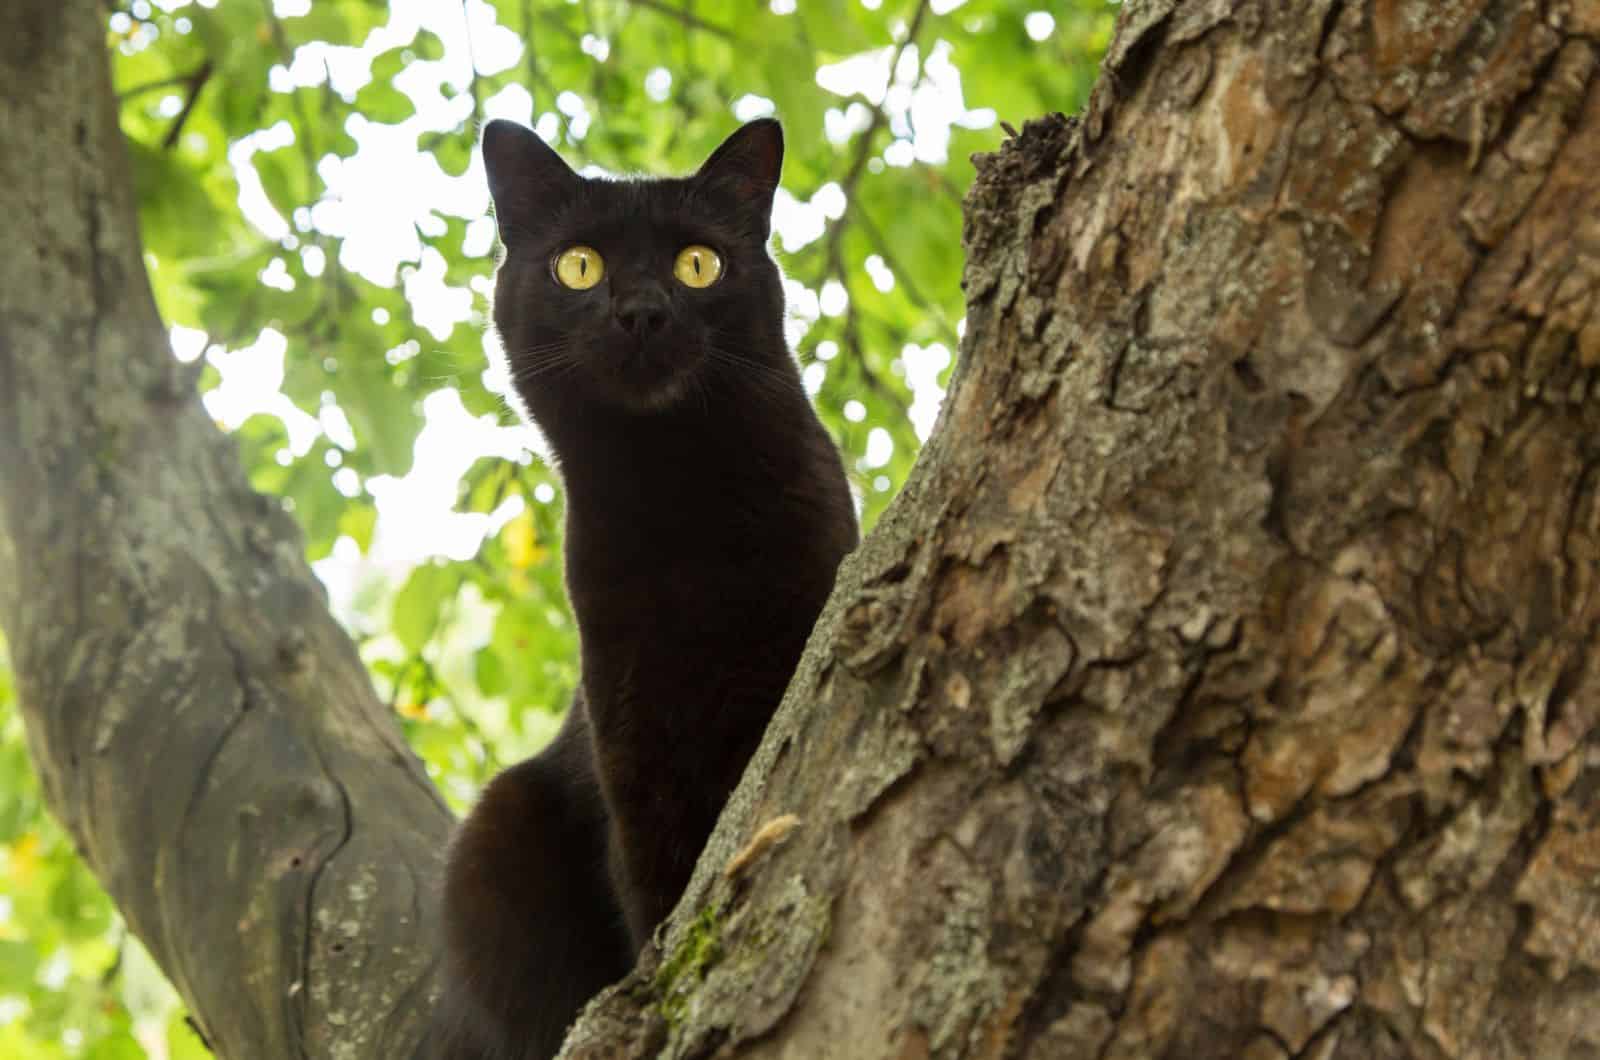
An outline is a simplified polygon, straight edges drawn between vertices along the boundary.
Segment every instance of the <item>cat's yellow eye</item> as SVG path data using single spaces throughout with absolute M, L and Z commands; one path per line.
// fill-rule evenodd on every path
M 691 245 L 680 251 L 674 265 L 674 274 L 679 281 L 692 288 L 707 288 L 719 279 L 723 269 L 722 260 L 716 252 L 707 246 L 699 245 Z
M 577 245 L 562 251 L 555 260 L 554 272 L 560 284 L 575 290 L 586 290 L 598 284 L 604 276 L 603 260 L 597 251 L 587 246 Z

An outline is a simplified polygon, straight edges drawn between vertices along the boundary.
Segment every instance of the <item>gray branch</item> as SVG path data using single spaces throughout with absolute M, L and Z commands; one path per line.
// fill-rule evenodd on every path
M 49 803 L 137 933 L 181 992 L 214 1051 L 225 1057 L 402 1056 L 414 1047 L 432 977 L 430 884 L 451 817 L 371 687 L 353 645 L 332 618 L 304 558 L 300 532 L 275 501 L 249 491 L 234 444 L 216 430 L 198 403 L 189 371 L 172 357 L 145 278 L 129 171 L 108 76 L 101 15 L 93 0 L 24 2 L 0 47 L 0 209 L 7 222 L 8 253 L 0 257 L 0 619 L 10 647 L 32 754 Z

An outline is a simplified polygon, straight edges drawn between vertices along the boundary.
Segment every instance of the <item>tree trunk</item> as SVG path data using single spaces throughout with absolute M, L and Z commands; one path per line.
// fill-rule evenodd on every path
M 945 411 L 908 487 L 846 568 L 788 696 L 672 922 L 632 976 L 591 1008 L 569 1042 L 569 1057 L 1015 1058 L 1568 1057 L 1599 1055 L 1600 779 L 1589 768 L 1600 705 L 1600 407 L 1593 389 L 1600 358 L 1600 6 L 1591 0 L 1129 1 L 1083 120 L 1043 119 L 985 159 L 967 205 L 969 332 Z M 0 280 L 0 602 L 46 790 L 136 928 L 191 1001 L 224 1056 L 403 1054 L 429 957 L 411 899 L 446 820 L 327 615 L 281 514 L 252 496 L 169 356 L 145 287 L 92 3 L 27 0 L 0 52 L 0 113 L 9 132 L 0 162 L 0 203 L 21 228 Z
M 0 605 L 35 763 L 49 802 L 136 932 L 186 999 L 213 1050 L 228 1058 L 397 1057 L 419 1033 L 434 954 L 415 940 L 433 921 L 426 888 L 451 818 L 373 691 L 351 643 L 329 615 L 292 521 L 277 504 L 248 490 L 235 446 L 215 429 L 196 398 L 193 377 L 172 357 L 144 275 L 128 163 L 109 81 L 103 14 L 95 0 L 28 0 L 10 10 L 0 44 L 0 204 L 8 245 L 0 260 Z
M 1600 5 L 1589 2 L 1143 0 L 1124 9 L 1101 82 L 1082 120 L 1040 120 L 981 163 L 966 213 L 968 335 L 944 414 L 904 493 L 847 568 L 783 709 L 715 837 L 659 954 L 594 1009 L 569 1043 L 568 1056 L 1158 1058 L 1599 1056 L 1600 774 L 1592 768 L 1599 711 L 1600 519 L 1600 93 L 1595 74 Z

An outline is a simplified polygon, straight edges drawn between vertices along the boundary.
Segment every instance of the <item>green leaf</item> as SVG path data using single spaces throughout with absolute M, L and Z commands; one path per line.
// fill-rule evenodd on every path
M 165 1037 L 168 1050 L 168 1060 L 214 1060 L 210 1051 L 202 1041 L 198 1033 L 188 1024 L 182 1011 L 174 1013 L 167 1024 Z
M 439 624 L 440 611 L 446 600 L 452 597 L 459 585 L 459 577 L 443 565 L 425 564 L 414 569 L 395 599 L 393 609 L 392 632 L 410 654 L 418 654 L 432 637 Z
M 413 101 L 393 85 L 394 77 L 411 62 L 401 49 L 392 49 L 381 54 L 374 60 L 371 81 L 358 91 L 356 102 L 357 109 L 370 120 L 387 124 L 396 124 L 411 116 L 416 111 Z
M 147 1060 L 147 1053 L 126 1027 L 121 1027 L 95 1039 L 83 1053 L 85 1060 Z
M 422 420 L 415 407 L 415 397 L 385 377 L 383 363 L 372 364 L 357 363 L 338 386 L 339 402 L 351 423 L 358 442 L 358 455 L 364 447 L 371 473 L 404 474 L 412 463 L 413 445 Z
M 308 200 L 311 195 L 309 176 L 299 153 L 291 147 L 268 152 L 257 152 L 252 157 L 252 161 L 269 198 L 280 213 L 287 215 L 298 205 Z
M 509 687 L 508 668 L 499 653 L 491 646 L 486 646 L 477 651 L 474 656 L 474 670 L 476 683 L 481 694 L 487 697 L 496 697 L 504 694 Z
M 212 253 L 216 245 L 215 231 L 225 226 L 221 205 L 215 200 L 198 173 L 169 152 L 134 142 L 129 145 L 135 186 L 141 206 L 141 222 L 147 250 L 159 258 L 175 260 Z
M 32 984 L 40 962 L 38 952 L 30 943 L 0 938 L 0 995 L 10 995 L 25 994 Z
M 338 534 L 350 537 L 363 553 L 369 552 L 377 517 L 377 511 L 374 505 L 361 501 L 350 501 L 338 517 Z
M 84 939 L 103 935 L 110 925 L 111 909 L 105 894 L 83 868 L 75 856 L 67 853 L 63 860 L 60 876 L 50 894 L 49 913 L 70 939 Z
M 409 50 L 418 58 L 427 61 L 436 61 L 442 59 L 446 54 L 444 44 L 441 38 L 431 31 L 423 29 L 418 31 L 409 46 Z

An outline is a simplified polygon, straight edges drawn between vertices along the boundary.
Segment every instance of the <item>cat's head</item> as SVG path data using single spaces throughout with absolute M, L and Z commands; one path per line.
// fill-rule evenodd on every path
M 691 177 L 676 179 L 582 178 L 529 129 L 500 119 L 484 128 L 483 155 L 505 255 L 496 280 L 495 320 L 516 388 L 532 410 L 575 397 L 639 413 L 654 413 L 703 396 L 710 382 L 734 373 L 771 372 L 774 353 L 787 357 L 782 338 L 783 291 L 780 275 L 766 248 L 783 151 L 781 128 L 774 119 L 748 122 L 725 141 Z

